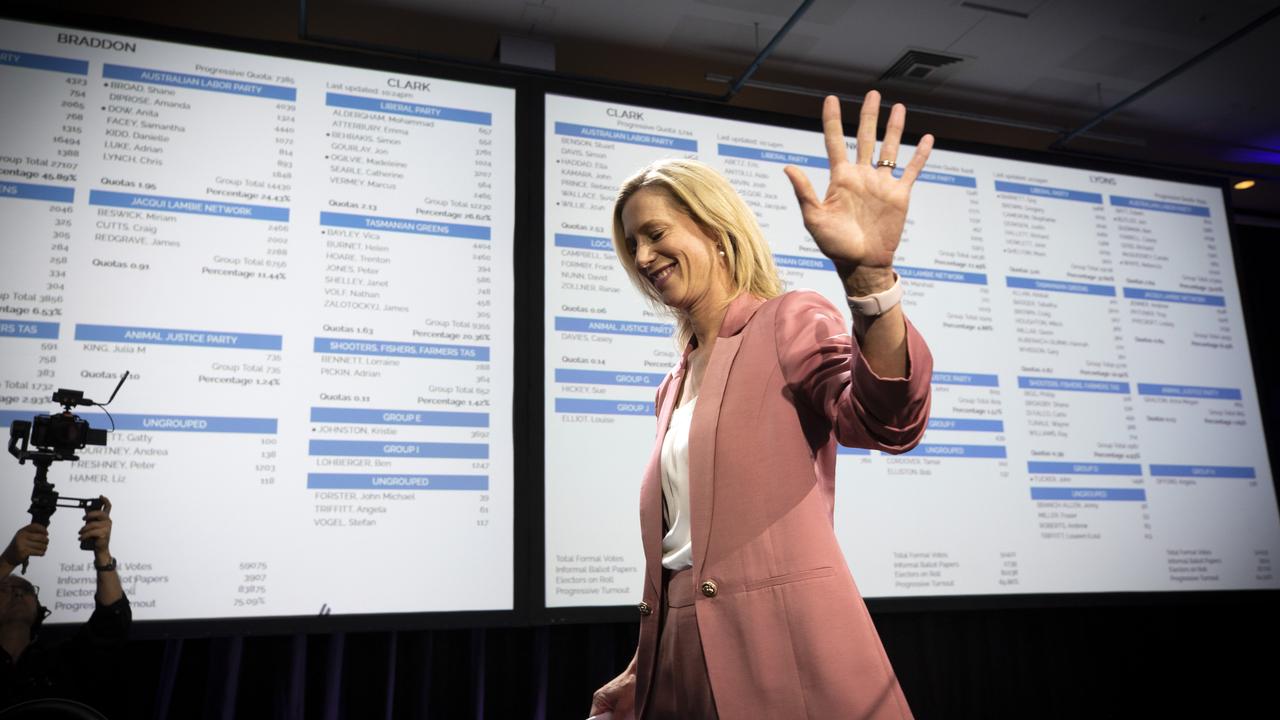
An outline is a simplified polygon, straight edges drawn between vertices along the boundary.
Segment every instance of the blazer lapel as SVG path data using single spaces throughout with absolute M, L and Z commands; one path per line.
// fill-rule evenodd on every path
M 714 499 L 714 470 L 716 430 L 729 374 L 742 342 L 741 332 L 755 312 L 764 301 L 748 294 L 742 294 L 733 300 L 727 312 L 699 388 L 697 403 L 694 408 L 689 437 L 689 470 L 692 550 L 694 565 L 693 582 L 698 583 L 702 577 L 711 529 L 712 510 Z
M 694 583 L 699 582 L 702 576 L 711 524 L 713 497 L 713 480 L 716 432 L 722 400 L 730 369 L 741 343 L 741 336 L 717 339 L 700 386 L 689 432 L 689 480 L 692 552 L 694 564 Z

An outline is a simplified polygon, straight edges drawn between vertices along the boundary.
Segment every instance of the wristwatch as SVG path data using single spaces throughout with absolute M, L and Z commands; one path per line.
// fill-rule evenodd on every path
M 888 289 L 871 295 L 855 297 L 849 296 L 847 298 L 851 312 L 856 316 L 869 317 L 877 317 L 901 302 L 903 291 L 898 274 L 894 271 L 894 284 Z
M 111 557 L 110 561 L 104 565 L 98 565 L 95 559 L 94 567 L 97 572 L 107 572 L 116 570 L 117 562 L 115 558 Z

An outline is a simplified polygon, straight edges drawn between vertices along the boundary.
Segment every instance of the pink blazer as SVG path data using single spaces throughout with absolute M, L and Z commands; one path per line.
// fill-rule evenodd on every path
M 879 379 L 862 357 L 841 314 L 819 293 L 798 290 L 768 301 L 742 294 L 729 307 L 700 388 L 689 437 L 689 468 L 695 609 L 712 689 L 721 718 L 841 718 L 911 718 L 911 713 L 833 532 L 834 473 L 837 443 L 898 453 L 914 448 L 927 427 L 933 358 L 920 333 L 907 321 L 908 379 Z M 689 349 L 660 386 L 657 395 L 658 434 L 642 483 L 640 517 L 646 564 L 637 665 L 637 710 L 641 718 L 655 664 L 662 582 L 662 497 L 659 457 Z

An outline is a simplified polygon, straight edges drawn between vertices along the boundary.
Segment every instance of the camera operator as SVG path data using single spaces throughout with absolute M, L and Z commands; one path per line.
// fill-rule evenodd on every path
M 33 556 L 38 557 L 46 553 L 49 540 L 48 529 L 34 523 L 19 529 L 0 557 L 0 709 L 31 699 L 56 697 L 75 699 L 90 705 L 114 704 L 113 691 L 115 676 L 120 667 L 131 622 L 131 610 L 109 549 L 112 526 L 110 501 L 102 496 L 102 510 L 86 511 L 79 538 L 93 540 L 93 560 L 96 571 L 96 608 L 88 622 L 68 641 L 56 643 L 41 639 L 41 626 L 50 611 L 39 603 L 39 588 L 11 572 Z

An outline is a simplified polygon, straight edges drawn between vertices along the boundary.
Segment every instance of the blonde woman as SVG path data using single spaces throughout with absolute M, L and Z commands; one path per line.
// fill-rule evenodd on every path
M 642 293 L 674 314 L 685 353 L 657 392 L 658 434 L 642 481 L 640 517 L 646 564 L 638 648 L 628 668 L 594 694 L 591 712 L 643 718 L 904 718 L 912 715 L 832 531 L 836 444 L 900 453 L 916 446 L 927 424 L 932 359 L 927 345 L 903 313 L 893 259 L 906 218 L 909 194 L 934 142 L 925 135 L 900 179 L 893 176 L 906 114 L 902 104 L 892 107 L 878 161 L 872 161 L 880 96 L 872 90 L 863 100 L 855 162 L 848 161 L 837 98 L 827 97 L 822 116 L 831 177 L 825 198 L 819 198 L 801 170 L 787 166 L 807 230 L 833 264 L 849 297 L 854 319 L 852 336 L 838 309 L 812 290 L 782 293 L 770 251 L 753 214 L 724 178 L 700 163 L 682 160 L 657 161 L 625 182 L 614 205 L 613 236 L 617 256 Z

